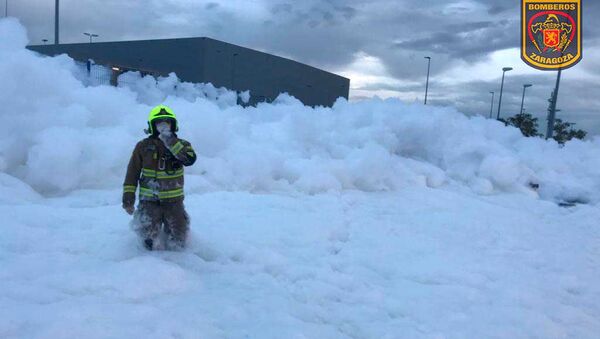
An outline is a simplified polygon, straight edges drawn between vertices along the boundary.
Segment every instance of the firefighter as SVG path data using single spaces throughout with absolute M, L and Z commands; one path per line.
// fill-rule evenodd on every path
M 192 166 L 196 159 L 196 155 L 190 143 L 177 137 L 178 125 L 176 116 L 170 108 L 164 105 L 160 105 L 151 110 L 148 119 L 148 127 L 145 131 L 150 136 L 137 143 L 130 159 L 125 177 L 122 204 L 126 212 L 133 216 L 132 226 L 140 237 L 145 248 L 149 250 L 157 249 L 158 239 L 161 229 L 166 236 L 168 242 L 162 246 L 167 249 L 179 250 L 185 247 L 189 226 L 189 217 L 184 208 L 184 166 Z M 137 211 L 134 207 L 136 190 L 139 183 L 139 202 Z

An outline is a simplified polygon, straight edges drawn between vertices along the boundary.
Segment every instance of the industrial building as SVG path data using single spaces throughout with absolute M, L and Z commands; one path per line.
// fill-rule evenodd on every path
M 338 97 L 348 98 L 350 80 L 341 76 L 285 58 L 220 41 L 205 37 L 190 38 L 111 42 L 43 45 L 28 46 L 29 49 L 50 56 L 65 54 L 78 61 L 85 62 L 91 59 L 97 64 L 109 67 L 113 70 L 112 84 L 116 84 L 116 79 L 120 73 L 128 71 L 137 71 L 155 76 L 166 76 L 173 71 L 183 81 L 195 83 L 211 83 L 217 87 L 225 87 L 231 90 L 242 91 L 250 90 L 251 95 L 250 104 L 273 100 L 281 93 L 286 92 L 297 98 L 306 105 L 315 106 L 331 106 Z

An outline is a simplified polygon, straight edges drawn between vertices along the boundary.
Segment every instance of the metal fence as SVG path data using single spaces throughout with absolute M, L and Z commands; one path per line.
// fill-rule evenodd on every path
M 87 86 L 111 85 L 112 77 L 112 70 L 104 66 L 95 64 L 89 60 L 87 63 L 77 62 L 78 74 L 81 81 Z
M 119 78 L 119 75 L 131 71 L 113 67 L 113 68 L 93 63 L 93 61 L 88 61 L 87 63 L 81 62 L 77 62 L 80 80 L 87 86 L 91 86 L 110 85 L 115 86 L 127 84 L 133 81 L 133 77 L 123 77 Z M 144 75 L 138 72 L 138 76 L 141 77 Z

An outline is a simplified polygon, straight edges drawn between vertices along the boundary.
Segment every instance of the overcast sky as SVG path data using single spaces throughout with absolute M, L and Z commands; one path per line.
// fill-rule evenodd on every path
M 540 118 L 540 125 L 545 126 L 547 102 L 554 85 L 556 72 L 539 71 L 525 65 L 519 58 L 520 28 L 520 0 L 374 0 L 366 1 L 310 0 L 298 1 L 276 0 L 235 0 L 221 1 L 178 0 L 61 0 L 61 43 L 85 42 L 88 38 L 82 32 L 99 33 L 98 41 L 110 41 L 205 36 L 283 56 L 351 78 L 350 100 L 356 100 L 377 95 L 384 98 L 397 97 L 409 102 L 423 100 L 427 65 L 424 56 L 432 56 L 430 87 L 428 104 L 453 106 L 468 115 L 489 115 L 491 91 L 496 91 L 495 114 L 503 66 L 515 67 L 506 75 L 501 116 L 513 115 L 519 111 L 523 83 L 534 84 L 527 91 L 525 106 L 527 111 Z M 600 15 L 600 0 L 584 0 L 584 58 L 578 65 L 563 72 L 558 106 L 561 110 L 558 117 L 575 123 L 592 134 L 600 134 L 600 29 L 595 26 L 595 18 Z M 31 44 L 39 44 L 43 38 L 53 41 L 54 0 L 8 0 L 8 15 L 17 17 L 28 28 Z M 4 9 L 4 1 L 0 1 L 0 8 Z

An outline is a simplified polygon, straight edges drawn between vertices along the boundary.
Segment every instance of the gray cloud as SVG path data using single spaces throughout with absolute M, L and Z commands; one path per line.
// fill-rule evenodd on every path
M 481 22 L 474 22 L 463 24 L 450 24 L 441 31 L 430 34 L 426 37 L 409 40 L 397 43 L 393 46 L 397 48 L 425 52 L 423 53 L 445 54 L 457 59 L 462 59 L 470 61 L 475 61 L 488 54 L 491 48 L 500 49 L 514 47 L 514 28 L 517 23 L 515 20 L 501 20 L 496 22 L 487 21 Z
M 219 5 L 218 3 L 210 2 L 206 4 L 205 7 L 206 10 L 209 10 L 217 8 Z
M 501 4 L 499 3 L 497 4 L 493 4 L 489 5 L 488 9 L 488 13 L 491 15 L 496 15 L 500 14 L 505 11 L 513 9 L 512 8 L 512 6 L 506 6 L 505 4 Z

